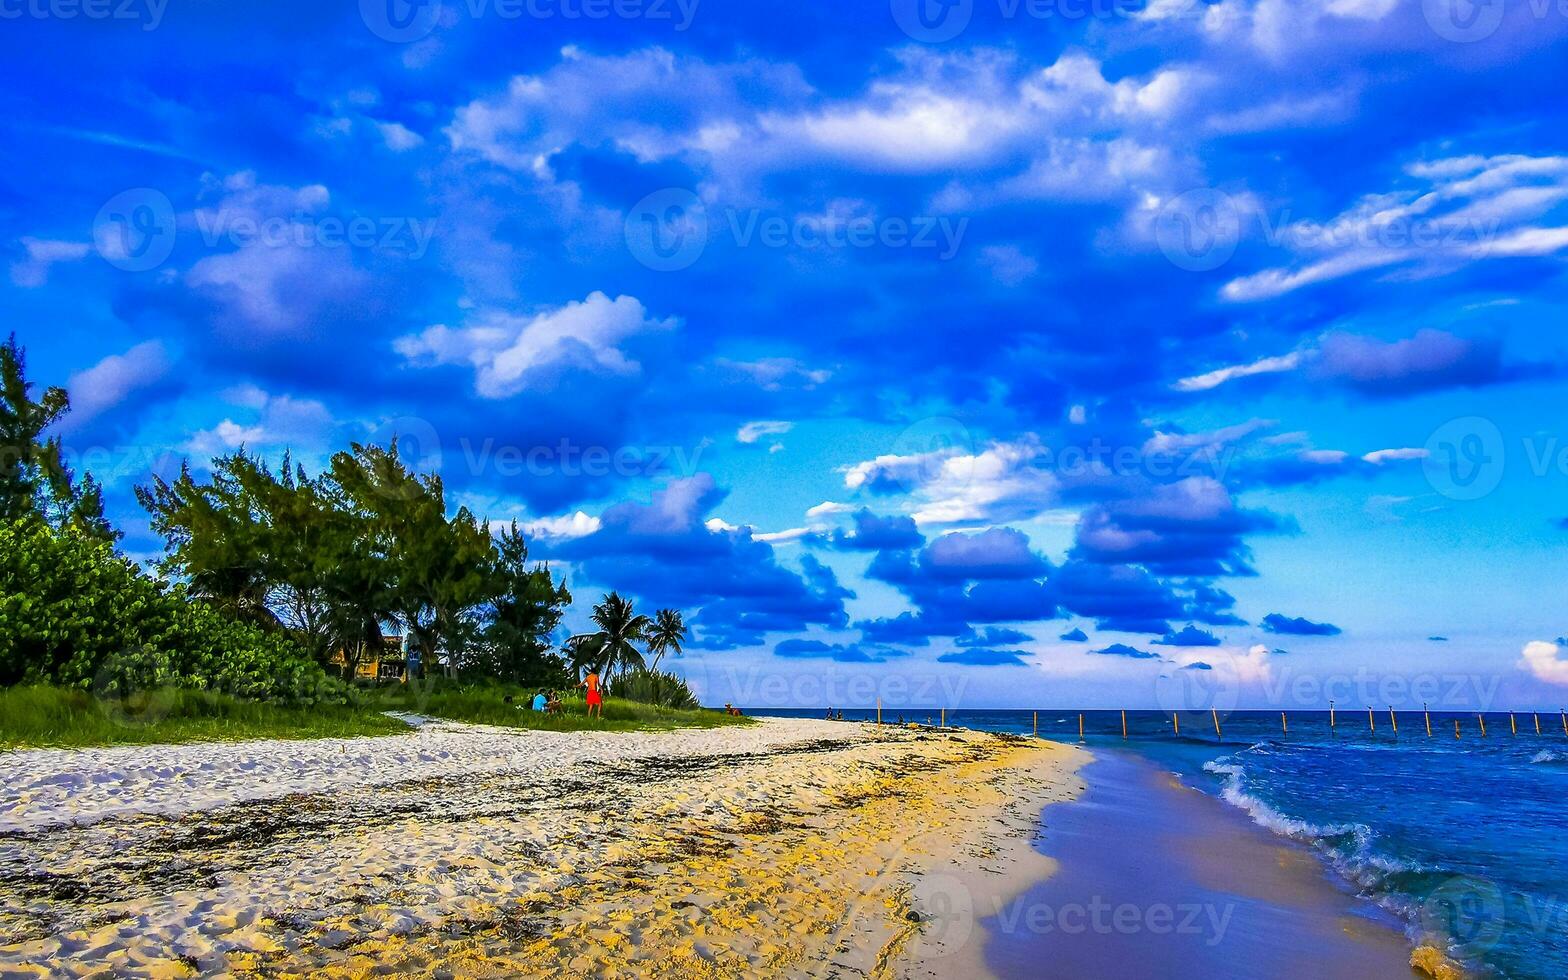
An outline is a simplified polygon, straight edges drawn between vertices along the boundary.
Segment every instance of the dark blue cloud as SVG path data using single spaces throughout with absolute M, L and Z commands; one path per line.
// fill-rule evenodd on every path
M 1056 615 L 1056 601 L 1043 577 L 1051 570 L 1048 562 L 1032 550 L 1027 535 L 1013 528 L 999 527 L 976 533 L 953 532 L 935 539 L 919 551 L 887 550 L 878 552 L 870 564 L 866 576 L 896 586 L 917 609 L 893 618 L 855 623 L 869 641 L 921 643 L 924 638 L 972 633 L 974 624 L 1025 622 L 1049 619 Z
M 1448 642 L 1449 638 L 1445 636 L 1434 635 L 1428 637 L 1428 642 Z
M 1322 339 L 1319 357 L 1311 373 L 1373 398 L 1401 397 L 1450 388 L 1475 388 L 1518 381 L 1553 377 L 1562 374 L 1562 365 L 1548 362 L 1506 362 L 1500 342 L 1491 338 L 1477 340 L 1425 328 L 1408 338 L 1386 342 L 1378 338 L 1333 332 Z
M 1215 480 L 1194 478 L 1154 488 L 1146 495 L 1090 507 L 1079 522 L 1073 557 L 1090 562 L 1140 565 L 1156 574 L 1190 576 L 1251 575 L 1250 554 L 1243 541 L 1246 535 L 1280 530 L 1290 525 L 1273 515 L 1237 508 L 1226 488 Z
M 1138 649 L 1126 644 L 1114 643 L 1106 647 L 1089 651 L 1098 655 L 1115 656 L 1136 659 L 1160 659 L 1158 654 Z
M 830 537 L 835 547 L 847 550 L 870 551 L 898 551 L 916 548 L 923 544 L 924 538 L 919 532 L 913 519 L 906 516 L 877 516 L 867 509 L 863 508 L 853 514 L 854 527 L 852 531 L 837 528 Z
M 1071 560 L 1060 568 L 1051 580 L 1051 590 L 1058 603 L 1071 613 L 1096 620 L 1099 629 L 1162 634 L 1169 631 L 1168 619 L 1185 618 L 1186 604 L 1173 588 L 1137 566 L 1103 564 Z
M 811 624 L 840 629 L 848 624 L 843 602 L 854 594 L 839 584 L 832 570 L 809 554 L 801 556 L 799 575 L 779 564 L 771 544 L 756 540 L 749 530 L 709 529 L 704 518 L 726 495 L 707 474 L 672 481 L 652 494 L 649 504 L 627 501 L 605 510 L 596 532 L 559 543 L 544 538 L 537 549 L 541 557 L 573 562 L 591 582 L 620 590 L 656 606 L 692 610 L 697 645 L 720 649 L 760 643 L 766 633 L 799 630 Z
M 1313 636 L 1338 636 L 1342 631 L 1339 627 L 1328 623 L 1318 623 L 1299 617 L 1289 617 L 1276 613 L 1270 613 L 1260 624 L 1267 632 L 1288 635 Z
M 1195 661 L 1180 668 L 1186 670 L 1210 671 L 1214 669 L 1210 664 L 1200 661 Z
M 836 662 L 853 663 L 879 663 L 898 655 L 897 651 L 875 649 L 856 644 L 832 644 L 817 640 L 797 638 L 781 641 L 773 649 L 774 655 L 788 659 L 828 659 Z
M 1059 636 L 1062 641 L 1080 643 L 1088 642 L 1089 638 L 1087 634 L 1080 628 L 1075 628 Z
M 1031 642 L 1033 637 L 1021 631 L 1005 627 L 989 627 L 977 632 L 972 630 L 956 638 L 955 644 L 962 647 L 974 647 L 987 646 L 994 647 Z
M 950 581 L 991 580 L 1014 580 L 1036 578 L 1046 574 L 1049 569 L 1048 563 L 1031 549 L 1028 536 L 1014 528 L 996 527 L 977 533 L 956 532 L 943 535 L 930 543 L 920 554 L 920 568 L 930 579 Z
M 1027 653 L 1020 650 L 972 648 L 945 654 L 937 658 L 940 662 L 958 664 L 968 666 L 1025 666 Z
M 1152 642 L 1161 645 L 1191 647 L 1204 647 L 1219 646 L 1221 642 L 1219 638 L 1213 634 L 1189 624 L 1181 630 L 1169 634 Z

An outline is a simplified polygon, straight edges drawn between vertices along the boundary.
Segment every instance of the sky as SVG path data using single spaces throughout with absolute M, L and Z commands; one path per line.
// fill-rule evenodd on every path
M 0 0 L 0 308 L 39 382 L 68 386 L 74 411 L 58 430 L 76 467 L 104 481 L 126 554 L 146 562 L 161 554 L 133 488 L 239 448 L 316 465 L 353 442 L 389 442 L 442 477 L 450 500 L 499 526 L 517 520 L 578 597 L 564 629 L 577 629 L 604 590 L 685 612 L 694 636 L 676 666 L 711 703 L 856 707 L 1313 708 L 1338 705 L 1553 711 L 1567 698 L 1568 431 L 1562 402 L 1568 296 L 1568 8 L 1545 0 L 905 0 L 788 5 L 682 0 L 375 0 L 230 6 L 175 0 Z

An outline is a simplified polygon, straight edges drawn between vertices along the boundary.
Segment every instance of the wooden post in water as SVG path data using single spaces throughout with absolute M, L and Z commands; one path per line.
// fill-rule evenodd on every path
M 1478 719 L 1481 735 L 1483 738 L 1487 736 L 1485 721 L 1483 713 L 1478 713 Z
M 1286 712 L 1281 712 L 1282 731 L 1282 735 L 1288 736 L 1288 725 Z
M 1461 737 L 1460 727 L 1460 723 L 1458 719 L 1455 719 L 1454 724 L 1455 734 L 1455 738 L 1458 739 Z
M 1375 722 L 1373 710 L 1370 706 L 1368 708 L 1369 732 L 1375 734 Z
M 1398 733 L 1397 716 L 1395 714 L 1394 709 L 1390 705 L 1389 710 L 1394 735 L 1397 737 Z
M 1541 725 L 1538 712 L 1532 712 L 1532 716 L 1534 721 L 1535 732 L 1539 737 L 1542 733 Z
M 1127 737 L 1127 729 L 1126 712 L 1124 708 L 1121 712 L 1122 735 L 1125 740 Z
M 1084 740 L 1084 717 L 1081 712 L 1078 717 L 1078 724 L 1080 739 L 1080 741 Z M 1036 731 L 1037 729 L 1037 712 L 1036 714 Z
M 1217 739 L 1222 739 L 1222 734 L 1216 708 L 1211 707 L 1211 713 L 1216 733 Z
M 1330 718 L 1331 734 L 1333 734 L 1336 728 L 1334 701 L 1330 700 Z
M 1173 713 L 1174 732 L 1176 736 L 1180 736 L 1179 713 Z
M 1565 735 L 1568 735 L 1568 713 L 1563 713 L 1562 709 L 1559 710 L 1563 720 L 1563 727 Z
M 1429 710 L 1427 704 L 1423 702 L 1423 711 L 1427 735 L 1430 739 L 1432 735 L 1432 730 Z
M 1509 711 L 1509 717 L 1511 732 L 1512 736 L 1517 736 L 1517 728 L 1515 716 L 1513 711 Z

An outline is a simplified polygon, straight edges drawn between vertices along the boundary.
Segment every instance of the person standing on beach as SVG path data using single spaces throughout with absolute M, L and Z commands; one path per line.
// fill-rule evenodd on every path
M 590 718 L 594 716 L 595 709 L 598 708 L 598 716 L 602 721 L 603 715 L 602 695 L 600 691 L 600 678 L 596 672 L 590 671 L 585 679 L 579 686 L 586 689 L 587 714 Z

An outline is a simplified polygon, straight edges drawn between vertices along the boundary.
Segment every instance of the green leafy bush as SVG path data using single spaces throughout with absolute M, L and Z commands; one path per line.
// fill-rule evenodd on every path
M 38 519 L 24 519 L 0 525 L 0 684 L 53 683 L 113 697 L 169 686 L 222 692 L 238 698 L 303 704 L 346 703 L 351 696 L 347 686 L 328 677 L 286 633 L 232 620 L 205 603 L 152 578 L 116 552 L 108 541 L 67 528 L 57 531 Z
M 683 679 L 674 674 L 646 669 L 634 669 L 612 677 L 606 688 L 611 697 L 676 709 L 694 709 L 700 706 L 699 701 Z

